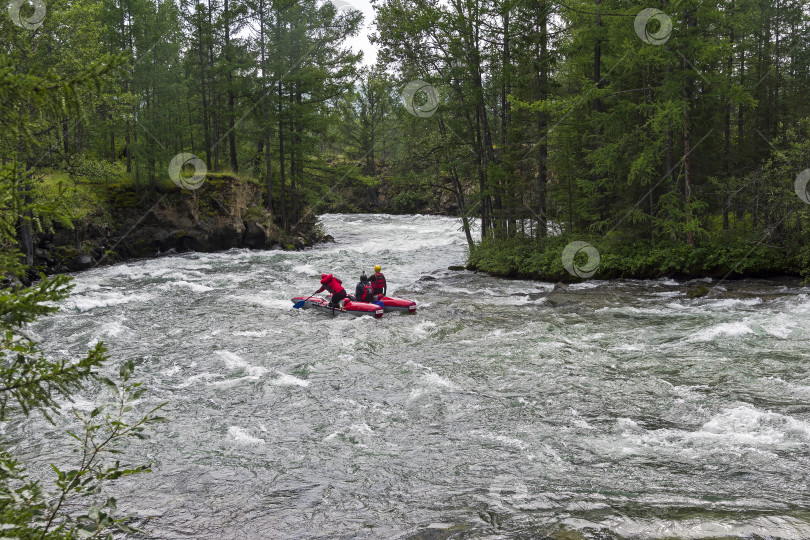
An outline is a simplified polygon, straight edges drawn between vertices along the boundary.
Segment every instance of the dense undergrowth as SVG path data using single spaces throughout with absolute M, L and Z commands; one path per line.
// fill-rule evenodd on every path
M 681 278 L 710 277 L 716 278 L 771 277 L 781 275 L 800 276 L 805 279 L 810 278 L 810 246 L 800 246 L 792 249 L 768 244 L 760 237 L 733 236 L 706 239 L 693 247 L 683 242 L 638 240 L 626 243 L 617 238 L 556 236 L 543 239 L 525 238 L 486 240 L 475 246 L 469 255 L 468 268 L 483 271 L 497 276 L 567 282 L 582 281 L 564 268 L 562 258 L 564 247 L 574 240 L 587 242 L 598 250 L 600 261 L 592 279 L 630 278 L 649 279 L 664 277 Z M 574 258 L 574 263 L 581 267 L 586 264 L 587 254 L 581 253 Z

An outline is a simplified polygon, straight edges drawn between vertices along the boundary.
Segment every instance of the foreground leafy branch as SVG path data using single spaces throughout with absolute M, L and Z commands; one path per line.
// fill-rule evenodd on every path
M 56 302 L 64 299 L 70 291 L 69 279 L 63 276 L 45 279 L 26 289 L 0 291 L 0 330 L 4 331 L 0 344 L 0 421 L 12 420 L 39 411 L 53 424 L 55 415 L 61 412 L 62 404 L 93 381 L 101 382 L 111 396 L 111 400 L 87 412 L 72 410 L 80 428 L 66 432 L 76 443 L 77 460 L 69 467 L 51 466 L 55 474 L 53 488 L 47 488 L 41 481 L 29 479 L 25 468 L 9 450 L 21 442 L 0 439 L 0 535 L 4 538 L 32 538 L 47 539 L 112 537 L 112 531 L 130 533 L 138 530 L 128 525 L 129 518 L 117 509 L 117 500 L 103 495 L 105 484 L 127 476 L 150 471 L 150 464 L 127 464 L 120 459 L 126 440 L 146 438 L 149 425 L 165 420 L 156 414 L 165 404 L 150 409 L 145 413 L 137 411 L 137 405 L 146 391 L 140 383 L 132 380 L 134 365 L 131 360 L 124 362 L 119 371 L 119 383 L 98 374 L 98 370 L 108 360 L 105 347 L 100 342 L 78 361 L 48 359 L 40 350 L 36 338 L 25 328 L 38 317 L 56 311 Z

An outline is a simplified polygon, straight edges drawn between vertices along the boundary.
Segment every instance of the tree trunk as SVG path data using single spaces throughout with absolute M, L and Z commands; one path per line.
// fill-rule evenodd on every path
M 733 23 L 735 5 L 735 1 L 731 0 L 730 7 L 730 22 L 729 37 L 731 49 L 727 61 L 727 70 L 728 76 L 726 90 L 724 125 L 724 175 L 727 182 L 730 178 L 730 141 L 731 135 L 730 131 L 731 103 L 730 94 L 733 71 L 733 49 L 735 38 Z M 724 231 L 729 231 L 729 218 L 730 196 L 724 193 L 723 195 L 722 224 Z
M 235 138 L 235 110 L 234 103 L 232 58 L 230 43 L 230 23 L 229 0 L 224 0 L 223 6 L 224 8 L 223 16 L 224 22 L 224 53 L 226 64 L 226 69 L 228 89 L 227 88 L 228 139 L 230 166 L 234 173 L 238 173 L 238 165 Z
M 684 90 L 684 96 L 685 100 L 683 133 L 684 171 L 684 190 L 685 212 L 685 224 L 690 228 L 692 219 L 691 212 L 691 196 L 692 174 L 691 149 L 690 116 L 691 90 L 689 82 L 685 77 Z M 687 231 L 686 236 L 687 245 L 694 246 L 694 239 L 692 231 Z M 688 68 L 688 63 L 684 56 L 683 67 L 685 73 Z
M 279 148 L 280 172 L 280 196 L 282 220 L 282 227 L 286 230 L 288 225 L 286 207 L 286 194 L 285 161 L 284 136 L 284 128 L 282 111 L 283 91 L 281 80 L 277 82 L 278 94 L 278 126 Z
M 270 89 L 267 83 L 266 60 L 265 21 L 265 7 L 264 0 L 260 0 L 259 7 L 260 12 L 259 16 L 260 34 L 262 93 L 263 121 L 263 137 L 265 157 L 265 174 L 266 194 L 265 203 L 267 211 L 272 215 L 272 174 L 270 140 L 268 96 Z
M 537 149 L 537 226 L 535 231 L 537 238 L 543 238 L 547 236 L 548 227 L 547 212 L 547 193 L 548 173 L 547 169 L 548 151 L 548 122 L 547 113 L 538 111 L 536 115 L 537 134 L 539 143 Z M 547 98 L 548 90 L 549 69 L 548 60 L 548 5 L 544 2 L 537 5 L 536 22 L 539 33 L 539 40 L 536 60 L 537 64 L 535 84 L 536 88 L 536 97 L 539 102 Z
M 210 86 L 211 92 L 212 126 L 214 143 L 210 150 L 214 153 L 213 168 L 215 171 L 219 171 L 219 145 L 220 141 L 218 119 L 218 104 L 216 94 L 216 85 L 212 78 Z M 209 70 L 213 73 L 215 65 L 214 61 L 213 40 L 213 32 L 212 11 L 211 0 L 208 0 L 208 28 L 209 32 L 208 51 Z
M 203 121 L 204 141 L 206 152 L 206 165 L 209 170 L 212 170 L 211 153 L 210 112 L 207 96 L 206 69 L 203 45 L 203 27 L 202 14 L 199 14 L 198 25 L 198 52 L 201 83 L 200 93 L 201 93 Z

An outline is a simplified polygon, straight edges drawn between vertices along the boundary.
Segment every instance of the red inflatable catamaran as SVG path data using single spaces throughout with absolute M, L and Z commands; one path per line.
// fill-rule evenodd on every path
M 312 297 L 308 298 L 303 296 L 291 299 L 294 304 L 304 301 L 304 304 L 300 307 L 303 309 L 314 309 L 335 315 L 348 315 L 357 316 L 370 315 L 376 318 L 381 318 L 385 310 L 380 306 L 373 304 L 348 300 L 345 301 L 343 309 L 336 307 L 332 307 L 329 302 L 330 296 L 325 299 L 321 297 Z
M 416 302 L 404 299 L 391 297 L 383 297 L 373 304 L 348 300 L 344 303 L 344 309 L 334 308 L 330 306 L 331 294 L 325 298 L 319 297 L 298 297 L 291 299 L 294 304 L 303 301 L 302 309 L 314 309 L 336 315 L 344 314 L 356 316 L 371 315 L 377 318 L 382 317 L 383 313 L 392 312 L 398 312 L 412 314 L 416 312 L 417 307 Z
M 415 301 L 398 298 L 384 296 L 378 301 L 383 303 L 384 312 L 399 312 L 412 314 L 416 313 L 417 306 Z
M 383 303 L 384 312 L 399 312 L 412 314 L 416 312 L 417 306 L 415 301 L 392 297 L 383 296 L 383 297 L 373 303 L 376 304 Z M 331 294 L 326 298 L 331 300 Z

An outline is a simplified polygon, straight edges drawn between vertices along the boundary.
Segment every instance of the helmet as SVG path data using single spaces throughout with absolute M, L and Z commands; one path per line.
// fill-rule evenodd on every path
M 381 266 L 376 264 L 374 268 L 375 272 L 380 272 L 381 270 Z
M 324 279 L 329 275 L 325 273 L 322 273 L 321 276 L 322 281 Z
M 367 282 L 369 279 L 365 272 L 363 272 L 360 277 L 360 281 L 363 282 Z

